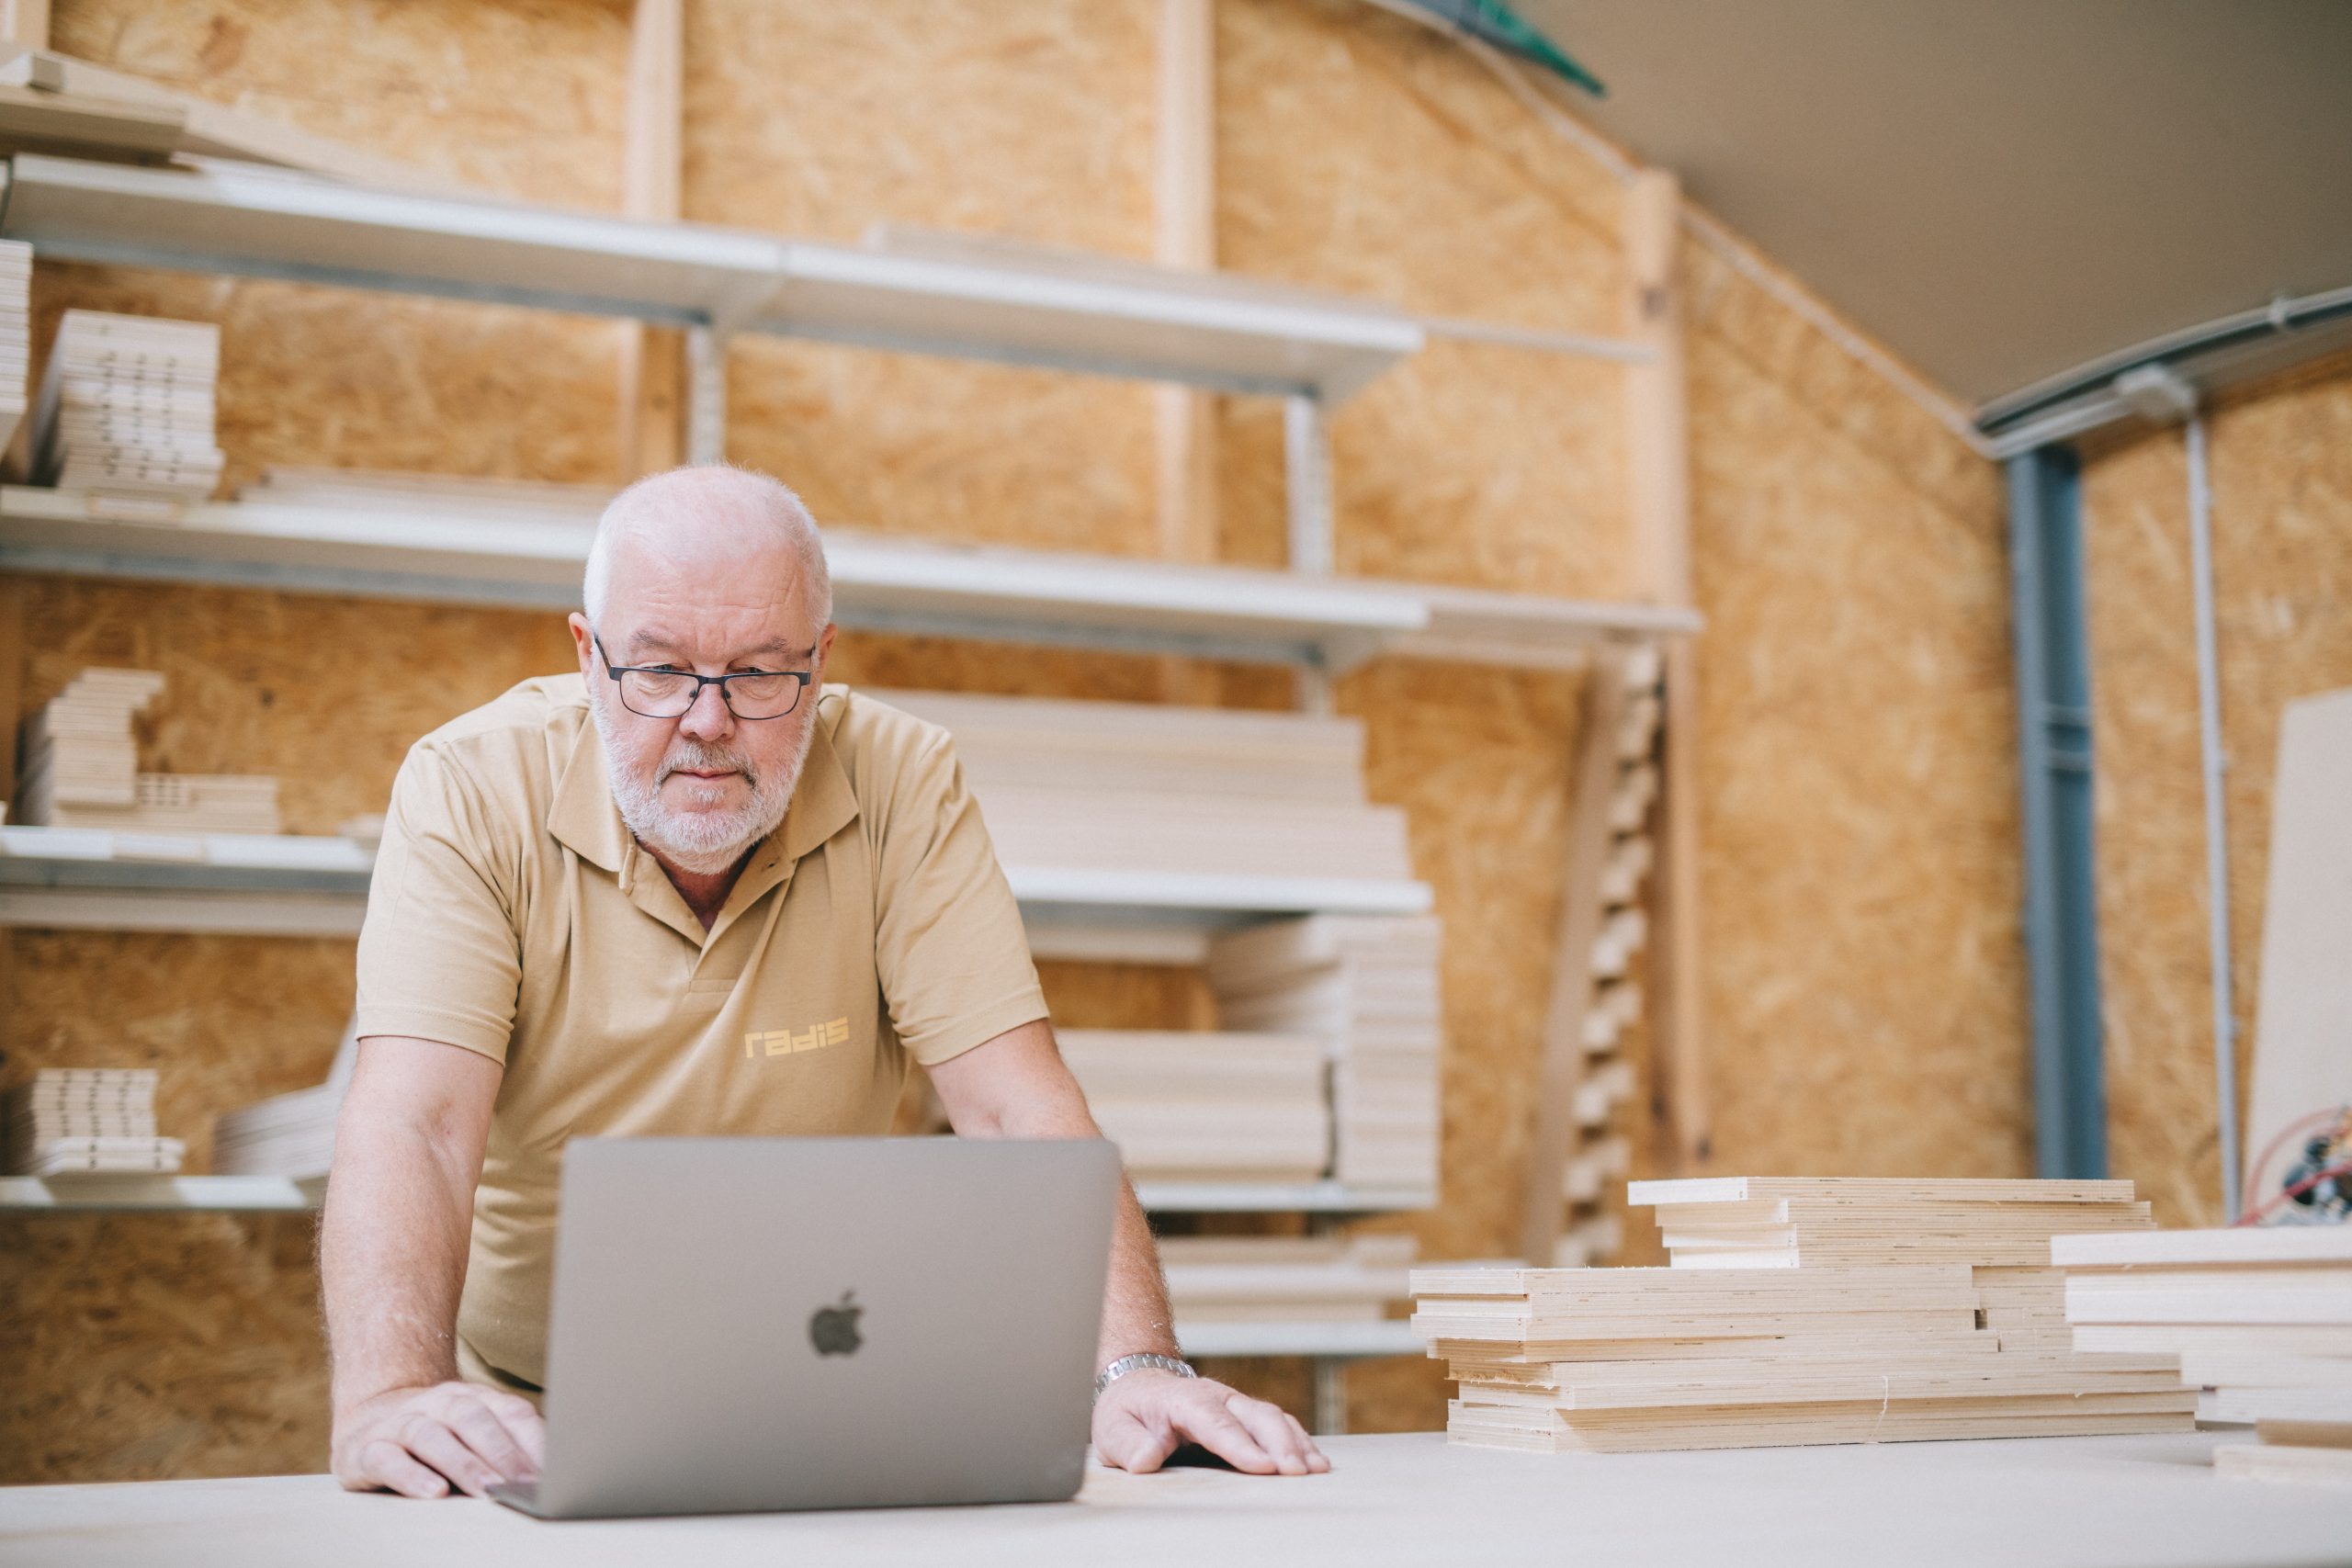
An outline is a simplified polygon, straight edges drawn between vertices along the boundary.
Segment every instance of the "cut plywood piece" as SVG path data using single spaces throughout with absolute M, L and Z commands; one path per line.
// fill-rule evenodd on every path
M 0 85 L 51 106 L 37 118 L 41 104 L 19 104 L 15 112 L 27 144 L 85 142 L 119 156 L 177 152 L 253 162 L 396 190 L 449 191 L 452 182 L 405 164 L 162 85 L 148 79 L 51 51 L 44 45 L 0 51 Z M 93 115 L 108 122 L 102 130 L 87 123 Z M 24 46 L 33 41 L 20 35 L 12 41 Z
M 2244 1205 L 2255 1210 L 2280 1191 L 2283 1168 L 2299 1149 L 2292 1133 L 2298 1122 L 2352 1102 L 2352 965 L 2346 963 L 2347 933 L 2352 933 L 2352 814 L 2345 810 L 2346 780 L 2352 780 L 2352 689 L 2290 703 L 2282 716 L 2273 811 L 2252 1087 L 2246 1125 Z M 2265 1169 L 2256 1166 L 2275 1145 L 2282 1148 Z
M 2312 1263 L 2352 1266 L 2352 1226 L 2284 1226 L 2056 1235 L 2052 1238 L 2052 1261 L 2061 1267 L 2109 1269 L 2176 1269 L 2200 1266 L 2244 1269 L 2248 1266 Z

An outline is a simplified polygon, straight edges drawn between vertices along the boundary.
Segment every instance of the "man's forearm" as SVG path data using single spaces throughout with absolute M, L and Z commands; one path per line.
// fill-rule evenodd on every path
M 464 1277 L 476 1171 L 457 1169 L 443 1139 L 404 1118 L 345 1117 L 338 1130 L 333 1173 L 320 1236 L 322 1293 L 332 1351 L 333 1404 L 339 1413 L 390 1389 L 434 1384 L 456 1377 L 454 1327 Z
M 1099 1343 L 1098 1366 L 1131 1353 L 1152 1352 L 1172 1356 L 1179 1353 L 1172 1327 L 1172 1316 L 1158 1258 L 1144 1213 L 1130 1184 L 1122 1179 L 1114 1220 L 1109 1271 Z

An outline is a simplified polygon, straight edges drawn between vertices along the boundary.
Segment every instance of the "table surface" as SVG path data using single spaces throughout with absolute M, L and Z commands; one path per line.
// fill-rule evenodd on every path
M 1519 1568 L 1576 1557 L 1609 1564 L 1939 1563 L 2198 1565 L 2352 1562 L 2352 1490 L 2218 1478 L 2209 1465 L 2214 1434 L 1975 1441 L 1611 1456 L 1522 1454 L 1448 1445 L 1437 1435 L 1334 1438 L 1325 1443 L 1336 1468 L 1326 1477 L 1263 1478 L 1196 1469 L 1141 1477 L 1092 1469 L 1078 1501 L 1057 1505 L 544 1523 L 471 1499 L 426 1503 L 343 1493 L 325 1476 L 0 1489 L 0 1563 L 41 1565 L 496 1562 L 503 1568 L 680 1561 L 705 1566 L 951 1562 L 960 1565 L 1344 1563 L 1350 1568 L 1468 1562 Z

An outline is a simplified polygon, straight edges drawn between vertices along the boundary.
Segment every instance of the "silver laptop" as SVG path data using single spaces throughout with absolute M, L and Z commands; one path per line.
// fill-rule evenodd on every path
M 932 1139 L 575 1138 L 564 1155 L 548 1367 L 546 1459 L 537 1483 L 492 1487 L 495 1499 L 545 1518 L 1058 1500 L 1073 1495 L 1081 1481 L 1119 1163 L 1108 1142 Z

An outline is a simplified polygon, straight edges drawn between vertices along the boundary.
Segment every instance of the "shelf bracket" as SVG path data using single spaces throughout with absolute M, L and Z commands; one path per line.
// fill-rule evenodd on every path
M 723 462 L 725 455 L 727 377 L 725 335 L 710 326 L 687 328 L 686 461 L 694 465 Z
M 1320 400 L 1309 392 L 1289 394 L 1284 400 L 1284 427 L 1289 563 L 1291 570 L 1305 574 L 1329 575 L 1334 569 L 1332 511 L 1329 474 L 1330 458 L 1326 418 Z

